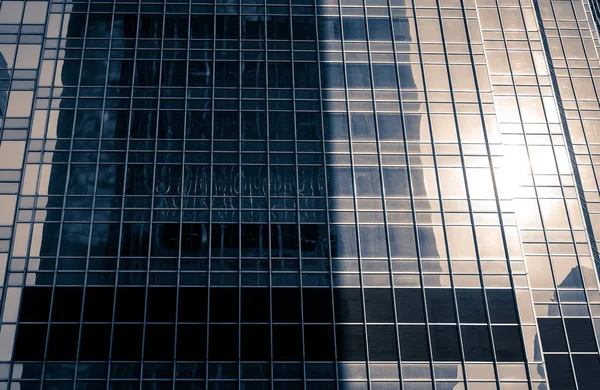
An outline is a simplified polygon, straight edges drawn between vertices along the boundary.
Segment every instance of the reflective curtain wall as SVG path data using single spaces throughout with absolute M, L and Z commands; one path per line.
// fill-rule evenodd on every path
M 0 10 L 0 389 L 406 390 L 600 390 L 600 293 L 597 273 L 600 202 L 597 174 L 600 137 L 600 66 L 596 0 L 198 0 L 127 1 L 2 0 Z

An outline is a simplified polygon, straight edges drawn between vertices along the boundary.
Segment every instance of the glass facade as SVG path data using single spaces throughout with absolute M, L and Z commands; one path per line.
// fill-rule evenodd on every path
M 600 390 L 600 290 L 598 285 L 600 221 L 600 2 L 594 0 L 93 0 L 1 0 L 0 19 L 0 389 L 412 390 Z

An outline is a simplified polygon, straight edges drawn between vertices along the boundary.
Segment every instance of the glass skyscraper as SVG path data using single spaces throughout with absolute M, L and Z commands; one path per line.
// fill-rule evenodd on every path
M 1 0 L 0 17 L 0 390 L 60 389 L 353 390 L 600 390 L 600 303 L 598 238 L 600 234 L 600 1 L 589 0 Z

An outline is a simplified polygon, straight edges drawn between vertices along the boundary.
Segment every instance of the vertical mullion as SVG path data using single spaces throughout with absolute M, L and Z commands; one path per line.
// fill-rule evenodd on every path
M 47 356 L 50 337 L 50 333 L 52 321 L 51 321 L 54 304 L 56 287 L 58 278 L 58 266 L 59 260 L 64 226 L 65 212 L 67 202 L 68 184 L 71 172 L 73 149 L 75 135 L 74 127 L 76 122 L 79 106 L 83 65 L 83 53 L 79 67 L 78 83 L 76 87 L 77 94 L 75 100 L 75 108 L 73 122 L 71 125 L 71 131 L 69 145 L 69 156 L 67 168 L 67 177 L 65 183 L 65 191 L 63 197 L 59 231 L 59 240 L 57 244 L 57 249 L 55 257 L 54 272 L 52 286 L 52 292 L 50 310 L 46 335 L 44 355 L 44 359 L 42 363 L 42 370 L 40 384 L 44 387 L 45 374 L 47 363 Z M 82 53 L 87 43 L 87 31 L 82 40 Z M 89 5 L 86 9 L 86 27 L 89 20 Z M 63 39 L 61 31 L 61 40 Z
M 347 116 L 349 142 L 350 161 L 353 189 L 354 223 L 357 242 L 357 259 L 359 270 L 359 286 L 361 293 L 362 316 L 363 320 L 362 324 L 363 328 L 365 345 L 364 349 L 365 357 L 365 369 L 368 389 L 372 388 L 371 387 L 370 362 L 368 354 L 368 342 L 366 308 L 362 262 L 360 232 L 360 227 L 358 211 L 358 194 L 356 186 L 354 154 L 352 131 L 351 110 L 349 99 L 350 93 L 348 83 L 348 75 L 346 69 L 346 56 L 344 30 L 344 19 L 342 1 L 338 0 L 338 6 L 340 22 L 340 27 L 342 54 L 342 59 L 344 68 L 345 100 Z M 366 30 L 366 13 L 363 9 L 363 18 Z
M 331 226 L 330 217 L 328 175 L 327 166 L 326 137 L 324 115 L 323 92 L 323 76 L 321 72 L 321 62 L 319 30 L 319 9 L 317 0 L 314 0 L 315 42 L 317 53 L 317 67 L 319 87 L 319 116 L 321 128 L 321 144 L 322 152 L 324 177 L 326 224 L 326 229 L 328 240 L 331 236 Z M 337 349 L 337 339 L 335 311 L 335 306 L 334 291 L 335 293 L 332 253 L 332 249 L 329 241 L 327 254 L 329 263 L 330 287 L 332 310 L 332 325 L 335 379 L 335 388 L 339 390 L 339 377 Z M 292 69 L 294 65 L 292 62 Z
M 210 331 L 210 315 L 211 271 L 212 252 L 213 218 L 213 191 L 214 169 L 214 148 L 215 128 L 214 124 L 215 112 L 215 104 L 216 78 L 215 74 L 217 64 L 216 59 L 217 35 L 217 2 L 213 2 L 213 31 L 212 54 L 211 83 L 211 125 L 210 148 L 210 158 L 208 195 L 209 218 L 208 235 L 208 257 L 206 285 L 207 290 L 206 305 L 207 303 L 206 330 L 205 371 L 204 385 L 205 389 L 209 388 L 208 380 L 209 376 L 209 371 Z M 190 35 L 191 33 L 191 22 L 190 24 Z
M 300 214 L 299 175 L 298 137 L 297 120 L 297 111 L 295 69 L 294 65 L 295 61 L 294 52 L 294 41 L 292 24 L 290 23 L 290 43 L 292 82 L 292 99 L 294 139 L 294 178 L 296 189 L 295 199 L 296 207 L 295 213 L 297 232 L 296 240 L 298 247 L 297 254 L 299 282 L 301 314 L 301 335 L 303 347 L 302 350 L 302 369 L 303 381 L 302 383 L 303 389 L 307 390 L 306 375 L 306 362 L 304 342 L 305 338 L 304 294 L 303 287 L 303 271 L 301 255 L 301 235 Z M 292 18 L 292 4 L 293 0 L 290 0 L 289 7 L 289 17 L 291 23 Z M 282 226 L 279 222 L 277 226 Z
M 88 239 L 88 246 L 86 256 L 86 263 L 84 278 L 80 317 L 79 321 L 78 340 L 75 367 L 74 373 L 73 390 L 76 390 L 77 382 L 77 375 L 79 364 L 79 355 L 81 351 L 81 345 L 83 326 L 86 294 L 88 285 L 89 265 L 92 242 L 92 238 L 94 234 L 94 219 L 97 195 L 97 191 L 99 178 L 99 170 L 101 161 L 102 145 L 102 131 L 104 128 L 104 119 L 100 124 L 100 128 L 97 151 L 95 176 L 94 177 L 94 191 L 92 197 L 92 206 L 90 224 L 90 233 Z M 104 87 L 101 116 L 105 115 L 106 103 L 110 70 L 111 50 L 113 41 L 111 38 L 109 41 L 106 73 L 104 81 Z M 113 0 L 111 22 L 109 26 L 111 37 L 113 28 L 116 6 L 116 2 Z
M 183 130 L 181 186 L 180 192 L 179 239 L 176 287 L 175 316 L 174 320 L 173 353 L 172 390 L 176 390 L 177 368 L 177 347 L 179 318 L 179 296 L 181 285 L 181 267 L 183 228 L 183 215 L 186 209 L 184 201 L 186 201 L 185 195 L 186 165 L 185 165 L 188 118 L 188 94 L 190 59 L 190 51 L 192 32 L 192 1 L 188 0 L 187 30 L 185 70 L 186 74 L 185 78 L 184 95 Z
M 143 387 L 144 369 L 145 357 L 144 359 L 146 339 L 148 302 L 148 296 L 150 281 L 152 275 L 150 271 L 151 267 L 151 260 L 153 256 L 152 249 L 154 237 L 154 216 L 157 192 L 156 189 L 157 163 L 159 135 L 158 128 L 160 122 L 161 96 L 163 76 L 164 48 L 164 37 L 166 21 L 167 0 L 163 0 L 162 29 L 160 44 L 160 60 L 158 69 L 159 73 L 157 91 L 157 100 L 158 98 L 156 113 L 157 111 L 156 121 L 154 128 L 155 133 L 154 144 L 153 176 L 152 181 L 150 213 L 150 239 L 148 245 L 148 255 L 145 287 L 144 312 L 142 338 L 140 368 L 140 386 Z
M 109 350 L 109 360 L 107 370 L 107 390 L 111 390 L 110 382 L 114 334 L 118 287 L 120 286 L 119 280 L 121 259 L 121 250 L 123 239 L 123 234 L 122 232 L 124 216 L 124 210 L 126 202 L 127 185 L 130 149 L 131 143 L 131 130 L 133 122 L 132 120 L 135 94 L 134 93 L 136 82 L 137 55 L 139 46 L 139 38 L 136 36 L 133 54 L 132 84 L 131 86 L 128 123 L 128 131 L 126 145 L 123 191 L 121 196 L 120 215 L 120 219 L 119 224 L 120 228 L 118 241 L 117 258 L 115 274 L 115 278 L 113 296 L 112 313 L 111 330 Z M 141 19 L 141 0 L 138 0 L 138 9 L 136 23 L 136 28 L 139 32 Z

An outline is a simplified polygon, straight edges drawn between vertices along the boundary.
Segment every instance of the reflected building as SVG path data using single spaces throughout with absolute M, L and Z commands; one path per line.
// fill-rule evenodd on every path
M 0 174 L 21 179 L 0 196 L 16 209 L 0 216 L 6 247 L 0 255 L 3 276 L 0 342 L 0 385 L 13 389 L 395 389 L 600 389 L 597 319 L 600 301 L 595 235 L 598 195 L 595 160 L 596 125 L 600 119 L 595 79 L 600 63 L 595 50 L 597 30 L 587 1 L 523 1 L 517 5 L 493 1 L 328 0 L 256 1 L 4 1 L 0 9 L 0 38 L 17 44 L 0 46 L 15 62 L 6 65 L 8 100 L 2 135 L 13 151 L 23 147 L 23 158 L 0 158 Z M 18 53 L 40 62 L 26 68 Z

